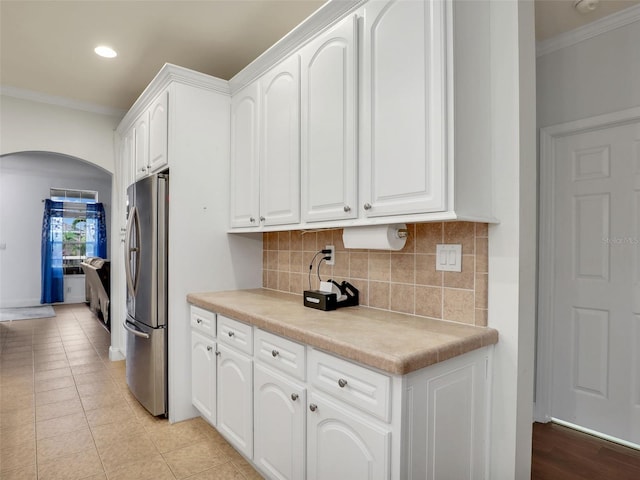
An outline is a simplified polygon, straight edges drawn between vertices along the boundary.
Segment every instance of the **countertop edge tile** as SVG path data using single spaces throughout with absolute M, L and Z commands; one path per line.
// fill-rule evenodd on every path
M 191 304 L 257 327 L 264 330 L 392 374 L 403 375 L 465 353 L 497 343 L 499 332 L 489 327 L 481 327 L 362 307 L 349 307 L 328 312 L 303 307 L 301 296 L 264 289 L 192 293 L 187 295 L 187 301 Z

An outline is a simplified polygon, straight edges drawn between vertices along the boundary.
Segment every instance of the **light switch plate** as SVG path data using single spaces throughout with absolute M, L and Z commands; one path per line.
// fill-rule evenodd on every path
M 437 244 L 436 267 L 436 271 L 446 271 L 461 272 L 462 250 L 461 244 Z

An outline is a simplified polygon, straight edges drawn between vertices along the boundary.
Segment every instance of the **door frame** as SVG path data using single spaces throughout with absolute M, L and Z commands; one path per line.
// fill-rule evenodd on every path
M 555 233 L 554 200 L 555 180 L 554 175 L 555 167 L 554 144 L 555 140 L 562 137 L 595 130 L 619 126 L 640 121 L 640 106 L 624 110 L 546 127 L 540 129 L 540 165 L 538 263 L 538 296 L 535 398 L 533 413 L 534 421 L 546 423 L 551 420 L 551 404 L 553 360 L 553 342 L 552 333 L 554 324 L 553 307 L 555 300 L 554 260 L 555 256 Z

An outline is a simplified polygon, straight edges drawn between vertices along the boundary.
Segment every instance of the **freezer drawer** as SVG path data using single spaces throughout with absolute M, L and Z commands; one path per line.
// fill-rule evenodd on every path
M 151 413 L 156 416 L 167 414 L 167 328 L 151 328 L 128 317 L 124 327 L 127 333 L 126 352 L 126 379 L 130 390 L 140 403 Z

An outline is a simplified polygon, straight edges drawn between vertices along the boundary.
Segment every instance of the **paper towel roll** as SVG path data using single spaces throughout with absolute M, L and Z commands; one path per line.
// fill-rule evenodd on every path
M 395 224 L 393 225 L 379 225 L 356 227 L 346 227 L 343 231 L 343 242 L 346 249 L 366 249 L 389 250 L 401 250 L 405 245 L 406 241 L 406 237 L 398 233 L 399 230 L 406 231 L 406 224 Z

